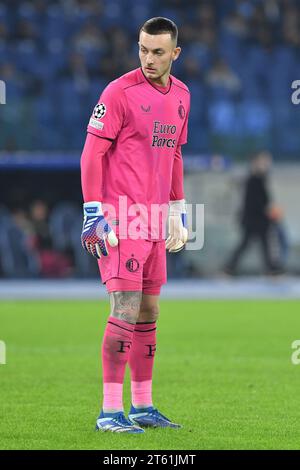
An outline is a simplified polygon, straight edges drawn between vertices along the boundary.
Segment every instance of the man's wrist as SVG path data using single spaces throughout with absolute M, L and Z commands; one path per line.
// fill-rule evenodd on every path
M 174 200 L 169 202 L 169 214 L 172 215 L 177 215 L 186 214 L 186 206 L 185 199 L 181 199 L 183 200 Z
M 99 216 L 103 215 L 102 204 L 101 202 L 97 201 L 91 201 L 83 204 L 83 209 L 85 217 L 86 216 Z

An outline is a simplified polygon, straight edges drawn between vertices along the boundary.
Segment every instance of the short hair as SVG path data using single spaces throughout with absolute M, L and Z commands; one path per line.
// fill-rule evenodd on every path
M 140 30 L 152 35 L 156 35 L 161 34 L 168 33 L 171 35 L 171 39 L 177 43 L 178 33 L 178 29 L 175 23 L 171 20 L 167 18 L 161 17 L 155 17 L 146 21 L 143 25 Z

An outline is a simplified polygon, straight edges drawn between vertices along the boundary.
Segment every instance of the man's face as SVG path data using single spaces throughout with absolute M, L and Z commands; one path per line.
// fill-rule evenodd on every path
M 176 47 L 176 45 L 172 39 L 170 34 L 166 33 L 157 35 L 151 35 L 141 30 L 139 41 L 139 56 L 143 72 L 147 78 L 155 82 L 160 82 L 162 77 L 170 73 L 170 71 L 173 60 L 176 60 L 179 55 L 181 50 L 180 47 Z

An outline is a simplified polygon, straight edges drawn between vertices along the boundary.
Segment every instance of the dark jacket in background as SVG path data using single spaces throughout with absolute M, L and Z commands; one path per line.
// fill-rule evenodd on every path
M 270 197 L 267 186 L 267 179 L 265 175 L 253 174 L 248 177 L 246 184 L 242 211 L 241 222 L 246 228 L 260 231 L 267 228 L 269 224 L 269 219 L 267 215 L 267 209 L 270 202 Z

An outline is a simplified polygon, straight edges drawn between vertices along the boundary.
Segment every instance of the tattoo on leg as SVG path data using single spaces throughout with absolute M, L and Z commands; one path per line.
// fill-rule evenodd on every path
M 123 291 L 121 292 L 113 292 L 110 294 L 111 310 L 111 316 L 122 320 L 132 324 L 135 324 L 139 315 L 141 300 L 142 296 L 142 292 L 136 291 Z

